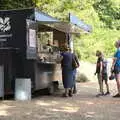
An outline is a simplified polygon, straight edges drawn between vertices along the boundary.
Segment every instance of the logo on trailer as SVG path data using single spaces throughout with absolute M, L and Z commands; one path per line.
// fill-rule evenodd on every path
M 10 18 L 9 17 L 1 18 L 0 16 L 0 31 L 5 32 L 10 30 L 11 28 L 10 22 Z

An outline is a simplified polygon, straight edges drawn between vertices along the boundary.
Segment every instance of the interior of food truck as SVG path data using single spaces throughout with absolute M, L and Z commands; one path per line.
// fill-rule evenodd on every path
M 53 44 L 54 46 L 53 41 L 53 31 L 48 31 L 44 32 L 37 32 L 37 49 L 38 57 L 40 58 L 41 62 L 54 62 L 54 56 L 53 56 L 55 49 L 54 51 L 54 47 Z
M 57 59 L 57 57 L 60 52 L 62 48 L 65 44 L 65 40 L 67 42 L 65 37 L 65 33 L 62 32 L 48 26 L 43 25 L 39 24 L 38 23 L 37 39 L 37 52 L 38 58 L 39 58 L 41 62 L 48 62 L 55 63 Z

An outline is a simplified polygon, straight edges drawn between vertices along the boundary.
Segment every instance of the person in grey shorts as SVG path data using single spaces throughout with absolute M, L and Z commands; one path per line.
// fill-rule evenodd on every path
M 96 56 L 98 57 L 96 66 L 96 70 L 95 75 L 97 74 L 98 81 L 99 85 L 100 93 L 96 96 L 100 97 L 98 96 L 106 95 L 110 94 L 109 89 L 108 81 L 107 66 L 107 61 L 105 60 L 101 51 L 97 50 L 96 52 Z M 103 86 L 103 80 L 105 82 L 106 88 L 107 90 L 105 94 L 104 95 Z

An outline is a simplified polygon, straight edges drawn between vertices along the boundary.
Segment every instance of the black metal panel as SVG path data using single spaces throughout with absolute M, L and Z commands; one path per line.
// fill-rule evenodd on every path
M 19 48 L 19 49 L 21 53 L 21 54 L 25 55 L 26 51 L 26 19 L 34 19 L 34 9 L 25 9 L 21 10 L 14 10 L 4 11 L 0 11 L 0 21 L 3 21 L 1 22 L 3 23 L 0 22 L 0 25 L 3 24 L 3 29 L 0 29 L 0 43 L 4 44 L 3 47 L 8 47 Z M 10 27 L 9 29 L 5 29 L 8 27 Z M 3 41 L 4 39 L 4 42 Z
M 15 60 L 16 56 L 16 51 L 12 49 L 0 49 L 0 64 L 4 66 L 4 84 L 5 94 L 9 94 L 13 93 L 14 89 L 14 85 L 15 79 L 17 69 L 16 62 L 16 58 Z
M 33 64 L 29 64 L 29 61 L 26 60 L 26 51 L 27 47 L 26 32 L 27 31 L 26 26 L 26 20 L 27 18 L 32 19 L 34 19 L 34 9 L 25 9 L 23 10 L 14 10 L 4 11 L 0 11 L 0 64 L 4 66 L 4 72 L 5 90 L 5 94 L 8 94 L 14 91 L 14 85 L 15 79 L 20 77 L 21 78 L 28 77 L 33 79 L 33 72 L 31 75 L 31 71 L 34 70 L 33 67 L 30 67 L 30 65 L 32 66 Z

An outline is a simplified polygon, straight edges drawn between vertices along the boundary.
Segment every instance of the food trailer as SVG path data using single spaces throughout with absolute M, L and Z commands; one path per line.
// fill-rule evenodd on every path
M 1 86 L 3 85 L 4 86 L 0 88 L 1 89 L 3 90 L 5 94 L 12 94 L 14 93 L 15 83 L 16 78 L 30 78 L 31 80 L 31 88 L 33 92 L 41 89 L 48 88 L 49 92 L 51 92 L 53 86 L 52 81 L 56 79 L 60 79 L 60 74 L 56 76 L 55 76 L 57 71 L 60 72 L 60 64 L 57 64 L 56 61 L 62 47 L 66 44 L 70 45 L 71 43 L 69 37 L 70 39 L 70 33 L 78 33 L 79 29 L 75 24 L 77 24 L 73 22 L 74 26 L 68 23 L 64 22 L 62 22 L 40 11 L 35 8 L 29 8 L 31 9 L 9 10 L 1 10 L 0 13 L 0 73 L 1 77 L 0 80 Z M 73 20 L 73 16 L 71 16 L 71 24 Z

